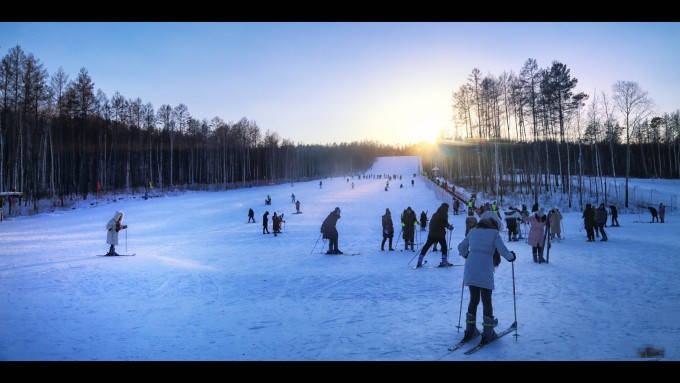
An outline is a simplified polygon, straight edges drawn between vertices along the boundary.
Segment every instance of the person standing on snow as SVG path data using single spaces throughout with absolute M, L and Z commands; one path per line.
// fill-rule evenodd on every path
M 251 219 L 253 223 L 255 223 L 254 216 L 254 212 L 252 208 L 250 208 L 248 214 L 248 223 L 252 222 L 251 221 Z
M 329 249 L 326 254 L 343 254 L 343 252 L 338 249 L 338 242 L 339 236 L 336 227 L 337 220 L 340 219 L 340 208 L 336 207 L 327 217 L 323 222 L 321 228 L 321 232 L 324 239 L 329 239 Z
M 607 221 L 607 212 L 603 202 L 597 210 L 596 215 L 596 219 L 597 229 L 598 229 L 600 233 L 602 238 L 601 241 L 606 241 L 608 240 L 607 235 L 604 229 L 605 226 Z
M 384 245 L 387 239 L 389 239 L 389 251 L 395 251 L 392 247 L 392 242 L 394 231 L 393 223 L 390 210 L 387 208 L 385 213 L 382 217 L 382 225 L 383 239 L 381 245 L 381 251 L 384 251 Z
M 269 215 L 268 211 L 264 211 L 266 212 L 263 215 L 263 234 L 267 234 L 269 233 L 268 226 L 268 215 Z
M 460 203 L 458 199 L 455 199 L 453 204 L 454 214 L 454 215 L 458 215 L 460 206 Z
M 610 205 L 611 219 L 611 225 L 612 227 L 616 226 L 616 227 L 620 226 L 618 220 L 618 213 L 617 209 L 615 205 Z
M 551 239 L 555 236 L 561 240 L 561 222 L 563 217 L 556 206 L 554 206 L 551 212 L 550 217 L 550 225 Z
M 505 212 L 506 225 L 508 229 L 508 241 L 517 241 L 518 233 L 518 225 L 517 221 L 520 216 L 519 216 L 518 212 L 511 207 L 510 210 Z
M 120 230 L 127 229 L 128 225 L 122 225 L 122 220 L 124 216 L 124 213 L 120 211 L 117 211 L 112 219 L 109 220 L 106 226 L 107 232 L 107 244 L 110 244 L 110 248 L 108 253 L 105 255 L 110 256 L 118 256 L 119 254 L 115 252 L 115 246 L 118 245 L 118 233 Z
M 425 231 L 427 226 L 427 219 L 428 221 L 427 214 L 423 211 L 421 211 L 420 220 L 421 231 Z
M 413 252 L 414 250 L 414 240 L 415 228 L 418 223 L 415 213 L 410 206 L 401 214 L 401 221 L 405 246 L 405 250 L 408 250 L 409 243 Z
M 437 243 L 441 244 L 442 260 L 439 267 L 443 267 L 454 266 L 449 263 L 447 258 L 448 246 L 446 242 L 446 236 L 445 229 L 453 230 L 453 226 L 448 223 L 448 210 L 449 206 L 447 203 L 443 203 L 433 215 L 430 221 L 428 237 L 426 242 L 421 250 L 416 268 L 422 267 L 422 260 L 432 244 Z
M 300 213 L 300 201 L 298 200 L 295 202 L 296 208 L 297 213 Z
M 470 295 L 470 300 L 466 317 L 466 328 L 463 339 L 467 341 L 476 337 L 479 333 L 476 327 L 476 312 L 481 297 L 483 308 L 483 321 L 482 344 L 487 343 L 498 337 L 493 328 L 497 326 L 498 320 L 493 317 L 492 294 L 494 287 L 494 268 L 500 264 L 500 258 L 494 261 L 494 253 L 497 252 L 511 263 L 517 259 L 515 253 L 508 250 L 503 241 L 499 232 L 501 228 L 500 220 L 492 210 L 483 213 L 478 224 L 469 233 L 458 246 L 459 255 L 466 259 L 465 263 L 463 284 L 469 287 Z
M 665 205 L 662 203 L 660 203 L 659 206 L 659 216 L 661 221 L 659 222 L 664 223 L 665 221 Z
M 528 243 L 532 248 L 533 261 L 537 263 L 544 263 L 545 261 L 542 254 L 542 250 L 544 246 L 545 236 L 545 227 L 547 223 L 547 218 L 542 207 L 536 213 L 525 220 L 530 226 L 528 239 Z
M 295 203 L 296 200 L 295 195 L 293 192 L 291 195 L 292 203 Z
M 278 217 L 275 211 L 272 217 L 272 223 L 274 237 L 275 235 L 276 237 L 279 232 L 280 234 L 280 228 L 279 215 Z
M 587 241 L 591 242 L 595 240 L 595 235 L 594 230 L 596 223 L 596 215 L 594 210 L 590 204 L 586 204 L 585 210 L 584 211 L 582 217 L 584 221 L 584 227 L 586 231 L 587 237 Z

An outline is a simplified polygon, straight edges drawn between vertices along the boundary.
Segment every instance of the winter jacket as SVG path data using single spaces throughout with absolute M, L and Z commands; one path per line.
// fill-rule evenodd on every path
M 608 215 L 606 210 L 603 205 L 597 209 L 596 220 L 596 222 L 598 226 L 603 226 L 606 224 Z
M 445 229 L 452 226 L 448 223 L 448 208 L 445 206 L 440 206 L 436 212 L 432 216 L 431 220 L 430 220 L 428 236 L 435 239 L 445 239 Z
M 561 221 L 563 217 L 562 217 L 561 213 L 557 210 L 553 210 L 550 215 L 550 231 L 559 235 L 561 235 Z
M 547 219 L 546 216 L 537 217 L 537 214 L 535 214 L 525 219 L 525 222 L 529 222 L 530 228 L 528 240 L 528 244 L 533 247 L 544 247 L 545 231 L 545 227 Z
M 494 288 L 494 274 L 493 255 L 496 250 L 505 258 L 509 261 L 514 261 L 514 255 L 508 250 L 503 241 L 498 230 L 489 228 L 479 228 L 477 227 L 472 229 L 458 246 L 459 255 L 466 258 L 464 272 L 464 285 L 469 286 L 473 286 L 493 290 Z
M 326 239 L 333 238 L 337 238 L 338 234 L 336 227 L 337 220 L 340 218 L 340 214 L 335 211 L 331 212 L 323 222 L 321 227 L 321 231 L 323 234 L 323 238 Z
M 417 221 L 415 213 L 411 210 L 406 210 L 402 215 L 402 221 L 401 219 L 403 230 L 403 239 L 409 239 L 413 238 L 415 228 Z
M 392 222 L 391 214 L 386 214 L 382 216 L 382 223 L 383 235 L 387 237 L 392 237 L 394 233 L 393 220 Z
M 122 219 L 124 216 L 124 212 L 117 211 L 112 219 L 109 220 L 106 226 L 107 232 L 107 244 L 114 245 L 118 245 L 118 232 L 127 226 L 121 226 Z
M 660 203 L 659 210 L 659 216 L 663 218 L 665 215 L 665 205 L 661 204 Z
M 421 212 L 420 221 L 420 223 L 421 227 L 425 228 L 427 225 L 427 214 L 426 216 L 425 212 Z
M 596 222 L 596 215 L 595 210 L 589 203 L 583 213 L 582 217 L 584 220 L 584 224 L 586 228 L 595 226 Z
M 254 211 L 251 209 L 249 209 L 248 216 L 250 217 L 254 217 Z
M 263 225 L 263 227 L 266 227 L 268 223 L 268 212 L 265 212 L 262 219 Z
M 509 211 L 505 213 L 505 218 L 507 227 L 509 231 L 513 233 L 517 231 L 517 220 L 519 216 L 515 211 Z

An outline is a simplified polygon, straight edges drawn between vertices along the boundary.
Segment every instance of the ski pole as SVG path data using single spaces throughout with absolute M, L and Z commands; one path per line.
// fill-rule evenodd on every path
M 401 234 L 403 229 L 400 229 L 400 230 L 397 241 L 394 246 L 396 248 L 398 245 L 399 239 L 401 238 Z
M 460 324 L 462 312 L 462 306 L 464 290 L 464 280 L 463 280 L 461 288 L 461 297 L 460 302 L 459 317 L 459 321 L 457 326 L 456 326 L 458 329 L 458 333 L 461 327 Z
M 127 228 L 125 231 L 126 234 L 125 235 L 126 242 L 125 240 L 126 244 L 126 249 L 125 253 L 128 254 L 127 243 Z
M 514 310 L 515 324 L 517 324 L 516 310 L 516 302 L 515 283 L 514 265 L 514 261 L 511 263 L 512 267 L 512 271 L 513 287 L 513 304 Z M 517 342 L 517 338 L 519 335 L 517 332 L 517 325 L 515 327 L 515 335 L 514 335 Z
M 320 238 L 321 238 L 322 234 L 320 234 L 319 237 L 315 243 L 315 244 L 311 252 L 309 253 L 312 254 L 316 247 Z

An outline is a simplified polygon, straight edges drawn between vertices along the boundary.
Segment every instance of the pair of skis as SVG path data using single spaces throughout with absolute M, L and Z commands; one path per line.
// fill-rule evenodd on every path
M 438 267 L 429 267 L 431 266 L 425 267 L 425 266 L 428 262 L 427 260 L 423 260 L 423 263 L 420 268 L 426 268 L 430 269 L 439 268 L 445 268 L 457 266 L 464 266 L 464 264 L 451 264 L 450 266 L 442 267 L 436 266 Z M 415 270 L 418 269 L 417 265 L 411 268 Z
M 510 327 L 499 333 L 497 333 L 497 337 L 487 343 L 481 343 L 481 342 L 472 348 L 468 350 L 463 354 L 468 355 L 475 353 L 487 345 L 490 344 L 504 336 L 516 330 L 517 326 L 517 322 L 513 322 Z M 448 348 L 449 351 L 454 351 L 460 348 L 466 344 L 470 342 L 470 340 L 465 341 L 461 341 L 453 345 Z
M 135 253 L 131 254 L 121 254 L 111 255 L 103 254 L 99 255 L 99 254 L 96 256 L 107 257 L 124 256 L 134 256 L 137 254 Z

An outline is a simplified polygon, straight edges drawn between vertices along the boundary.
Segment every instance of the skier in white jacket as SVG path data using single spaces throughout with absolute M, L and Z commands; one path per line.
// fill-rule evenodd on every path
M 498 336 L 493 329 L 499 322 L 493 316 L 491 297 L 494 286 L 494 267 L 500 265 L 500 256 L 494 261 L 494 255 L 496 251 L 508 261 L 513 262 L 516 258 L 514 252 L 508 250 L 503 241 L 499 232 L 501 226 L 499 217 L 492 211 L 487 211 L 480 216 L 480 220 L 475 227 L 471 229 L 466 237 L 458 246 L 459 254 L 466 259 L 463 284 L 469 287 L 470 295 L 470 301 L 466 318 L 467 327 L 465 331 L 464 340 L 469 340 L 477 336 L 479 332 L 476 327 L 476 314 L 481 295 L 483 306 L 483 326 L 482 343 L 487 343 Z
M 119 231 L 127 228 L 127 225 L 122 225 L 122 220 L 124 216 L 124 213 L 120 211 L 117 211 L 112 219 L 109 220 L 106 226 L 107 232 L 107 243 L 111 245 L 109 251 L 106 255 L 109 256 L 115 256 L 120 255 L 115 252 L 114 246 L 118 245 L 118 233 Z

